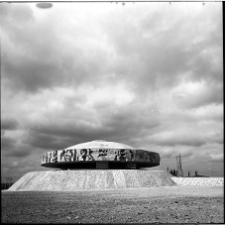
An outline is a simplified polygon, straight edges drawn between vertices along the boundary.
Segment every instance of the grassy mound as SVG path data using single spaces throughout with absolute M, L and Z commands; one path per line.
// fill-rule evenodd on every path
M 88 190 L 111 189 L 135 188 L 144 187 L 169 186 L 176 185 L 167 172 L 163 171 L 143 170 L 65 170 L 58 171 L 52 171 L 30 172 L 26 174 L 22 177 L 10 187 L 9 191 L 67 191 Z

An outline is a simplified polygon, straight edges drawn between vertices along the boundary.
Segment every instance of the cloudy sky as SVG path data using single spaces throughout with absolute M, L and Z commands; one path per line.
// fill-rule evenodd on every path
M 161 155 L 161 165 L 153 169 L 176 168 L 176 155 L 181 153 L 183 170 L 185 175 L 190 171 L 193 176 L 196 169 L 201 174 L 212 176 L 223 176 L 223 98 L 222 37 L 222 2 L 208 2 L 204 5 L 200 2 L 169 2 L 115 3 L 67 3 L 54 3 L 51 8 L 41 8 L 32 3 L 4 3 L 0 4 L 1 16 L 1 158 L 2 177 L 11 176 L 15 181 L 28 171 L 47 170 L 40 166 L 40 155 L 47 151 L 62 149 L 77 144 L 94 140 L 103 140 L 123 143 L 135 147 L 157 152 Z

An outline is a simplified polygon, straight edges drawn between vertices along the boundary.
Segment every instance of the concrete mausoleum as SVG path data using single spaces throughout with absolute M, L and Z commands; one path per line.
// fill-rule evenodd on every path
M 34 171 L 30 171 L 23 176 L 15 183 L 10 187 L 9 191 L 74 191 L 93 190 L 118 189 L 135 188 L 159 186 L 170 186 L 175 185 L 175 183 L 166 171 L 158 170 L 147 170 L 142 168 L 153 167 L 160 165 L 160 158 L 159 154 L 148 150 L 138 149 L 119 143 L 96 140 L 90 142 L 79 144 L 60 150 L 51 151 L 44 153 L 41 157 L 41 166 L 51 168 L 55 168 L 58 170 Z
M 114 142 L 110 142 L 99 140 L 89 142 L 80 144 L 79 144 L 60 150 L 52 151 L 44 153 L 41 158 L 41 165 L 45 167 L 51 167 L 63 169 L 139 169 L 145 167 L 152 167 L 160 165 L 160 157 L 158 153 L 153 152 L 146 150 L 133 148 L 133 147 L 119 143 Z

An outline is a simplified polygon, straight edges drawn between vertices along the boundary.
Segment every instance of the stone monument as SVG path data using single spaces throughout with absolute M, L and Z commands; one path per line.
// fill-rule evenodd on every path
M 146 150 L 133 148 L 133 147 L 119 143 L 97 140 L 89 142 L 75 145 L 64 149 L 46 152 L 41 157 L 41 166 L 46 167 L 53 170 L 41 171 L 32 171 L 27 173 L 11 186 L 9 191 L 68 191 L 93 190 L 118 189 L 135 188 L 159 186 L 168 186 L 175 185 L 175 183 L 171 178 L 166 171 L 158 170 L 148 170 L 147 167 L 152 167 L 160 165 L 160 157 L 158 153 L 153 152 Z

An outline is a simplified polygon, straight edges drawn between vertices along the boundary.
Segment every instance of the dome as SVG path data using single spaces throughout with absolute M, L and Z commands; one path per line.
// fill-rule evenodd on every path
M 93 141 L 79 144 L 72 146 L 71 146 L 65 149 L 87 149 L 85 148 L 92 149 L 108 148 L 110 149 L 136 149 L 132 147 L 124 144 L 114 142 L 110 142 L 102 140 L 95 140 Z
M 158 166 L 160 162 L 160 157 L 158 153 L 152 152 L 148 150 L 139 149 L 120 143 L 104 141 L 105 140 L 96 140 L 92 141 L 71 146 L 61 150 L 50 151 L 43 154 L 41 158 L 41 165 L 45 167 L 53 167 L 63 169 L 138 169 L 144 167 L 149 167 Z

